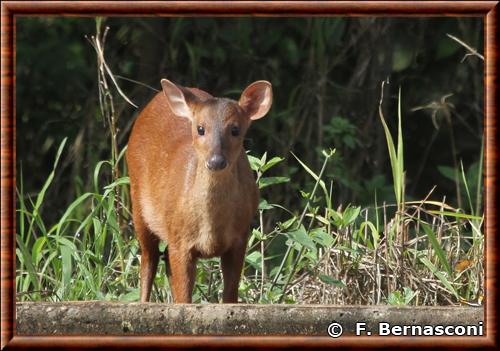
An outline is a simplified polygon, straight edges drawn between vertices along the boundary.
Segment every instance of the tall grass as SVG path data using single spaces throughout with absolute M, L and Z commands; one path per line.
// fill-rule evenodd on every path
M 453 207 L 443 201 L 431 200 L 433 189 L 420 201 L 404 201 L 404 174 L 401 102 L 399 98 L 398 119 L 398 147 L 394 146 L 392 137 L 381 108 L 380 117 L 385 133 L 393 172 L 396 203 L 379 205 L 363 208 L 350 204 L 333 208 L 333 179 L 325 179 L 324 172 L 326 165 L 335 155 L 335 150 L 323 151 L 323 164 L 319 172 L 313 170 L 295 155 L 296 162 L 314 180 L 313 187 L 301 189 L 303 209 L 288 209 L 267 199 L 264 189 L 258 211 L 258 224 L 252 229 L 239 291 L 240 301 L 250 303 L 394 304 L 419 305 L 454 304 L 478 299 L 484 293 L 483 260 L 484 254 L 483 215 L 470 206 L 472 214 Z M 139 274 L 140 252 L 130 220 L 128 178 L 124 176 L 114 180 L 110 161 L 101 161 L 95 166 L 93 191 L 80 194 L 55 223 L 45 223 L 43 216 L 44 197 L 51 184 L 66 143 L 64 139 L 59 147 L 52 171 L 35 199 L 24 193 L 21 173 L 18 194 L 17 270 L 16 283 L 18 300 L 111 300 L 134 301 L 139 299 Z M 199 261 L 194 296 L 194 302 L 216 302 L 221 300 L 223 283 L 218 258 Z M 291 180 L 287 177 L 271 176 L 274 166 L 283 161 L 282 157 L 257 157 L 248 154 L 259 188 L 276 187 Z M 155 278 L 152 301 L 172 302 L 163 262 Z M 277 211 L 287 216 L 286 220 L 266 227 L 267 217 L 273 218 Z M 122 149 L 116 161 L 121 166 L 121 174 L 126 174 Z M 469 185 L 464 171 L 461 175 L 467 190 Z M 102 179 L 109 179 L 106 185 L 99 184 Z M 115 205 L 119 193 L 119 212 Z M 125 225 L 119 227 L 119 215 Z
M 105 165 L 110 165 L 108 161 L 100 162 L 96 165 L 94 177 L 94 191 L 83 193 L 70 204 L 56 223 L 45 223 L 43 216 L 43 203 L 45 195 L 52 182 L 57 169 L 58 161 L 66 143 L 66 138 L 60 144 L 54 164 L 54 168 L 35 200 L 23 191 L 22 177 L 17 193 L 18 205 L 18 231 L 16 235 L 17 248 L 16 250 L 17 264 L 16 287 L 19 300 L 51 300 L 112 299 L 121 298 L 132 290 L 137 276 L 137 256 L 138 246 L 135 239 L 128 239 L 123 236 L 119 227 L 117 216 L 122 214 L 116 211 L 115 198 L 117 191 L 123 194 L 128 192 L 128 177 L 122 177 L 101 188 L 99 180 Z M 123 160 L 124 148 L 118 157 L 118 161 Z M 127 206 L 124 205 L 125 214 Z

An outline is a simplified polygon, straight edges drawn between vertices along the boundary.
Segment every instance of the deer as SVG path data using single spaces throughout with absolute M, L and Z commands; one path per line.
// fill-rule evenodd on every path
M 237 101 L 223 97 L 215 97 L 199 88 L 189 88 L 178 85 L 167 79 L 161 79 L 162 88 L 142 110 L 134 123 L 129 139 L 126 158 L 129 173 L 133 223 L 141 251 L 140 268 L 140 302 L 148 302 L 161 255 L 159 247 L 160 240 L 168 243 L 164 255 L 167 266 L 167 274 L 174 303 L 191 303 L 196 274 L 197 259 L 220 257 L 223 282 L 223 303 L 237 303 L 239 282 L 241 276 L 251 223 L 258 207 L 259 191 L 243 144 L 244 138 L 252 122 L 265 116 L 271 108 L 273 96 L 271 83 L 263 80 L 257 81 L 246 87 Z

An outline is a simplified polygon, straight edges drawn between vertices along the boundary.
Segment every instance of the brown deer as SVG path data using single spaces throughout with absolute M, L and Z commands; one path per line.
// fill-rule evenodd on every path
M 243 139 L 252 121 L 264 117 L 272 105 L 272 85 L 266 81 L 257 81 L 248 86 L 241 95 L 239 101 L 215 97 L 197 88 L 187 88 L 177 85 L 166 79 L 161 79 L 162 91 L 158 93 L 141 112 L 131 132 L 126 156 L 129 171 L 134 225 L 141 248 L 141 302 L 148 302 L 160 255 L 159 240 L 168 242 L 168 249 L 165 253 L 168 276 L 175 303 L 191 303 L 196 270 L 196 262 L 198 258 L 220 257 L 224 283 L 223 302 L 237 303 L 238 287 L 245 254 L 250 224 L 258 205 L 259 192 L 243 146 Z

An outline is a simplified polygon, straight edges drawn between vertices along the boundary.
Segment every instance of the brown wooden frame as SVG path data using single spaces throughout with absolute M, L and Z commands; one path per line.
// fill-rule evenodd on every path
M 496 289 L 498 257 L 494 249 L 498 248 L 496 208 L 497 188 L 498 145 L 496 136 L 497 130 L 498 69 L 497 62 L 499 50 L 497 29 L 498 1 L 421 1 L 417 2 L 393 1 L 336 2 L 332 1 L 311 2 L 305 1 L 174 1 L 168 2 L 154 1 L 121 2 L 115 1 L 89 2 L 81 1 L 38 2 L 32 1 L 6 1 L 1 3 L 1 226 L 1 348 L 55 348 L 134 347 L 163 348 L 199 346 L 224 347 L 258 346 L 263 347 L 340 347 L 345 346 L 365 348 L 370 346 L 435 347 L 445 346 L 452 347 L 497 348 L 498 325 L 495 315 L 497 293 Z M 485 36 L 485 134 L 486 138 L 485 167 L 485 232 L 487 257 L 485 270 L 487 296 L 485 311 L 486 337 L 424 337 L 420 338 L 390 337 L 364 337 L 346 336 L 342 338 L 290 336 L 283 337 L 267 336 L 224 337 L 218 336 L 150 336 L 16 336 L 15 325 L 15 164 L 16 157 L 15 136 L 15 15 L 51 15 L 84 16 L 107 15 L 135 16 L 140 15 L 187 16 L 296 16 L 343 15 L 366 16 L 480 16 L 484 18 Z

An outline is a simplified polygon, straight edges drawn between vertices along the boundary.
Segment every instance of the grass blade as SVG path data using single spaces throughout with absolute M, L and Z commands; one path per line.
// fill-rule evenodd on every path
M 441 247 L 434 233 L 428 224 L 421 221 L 420 224 L 424 230 L 424 231 L 429 239 L 433 248 L 436 253 L 441 264 L 446 270 L 448 274 L 451 278 L 452 272 L 451 267 L 442 248 Z
M 400 177 L 398 177 L 398 159 L 395 148 L 393 139 L 391 135 L 390 131 L 387 125 L 382 111 L 383 91 L 384 85 L 383 81 L 382 86 L 381 98 L 379 105 L 379 116 L 381 120 L 384 129 L 390 160 L 393 177 L 394 185 L 394 190 L 396 198 L 397 203 L 399 204 L 401 200 L 400 185 L 399 180 L 400 182 Z
M 462 219 L 467 219 L 480 220 L 483 218 L 480 216 L 478 216 L 460 213 L 445 211 L 430 210 L 427 212 L 434 214 L 446 216 L 449 216 Z
M 459 298 L 458 294 L 456 290 L 444 276 L 441 272 L 439 272 L 437 268 L 425 257 L 419 257 L 419 260 L 426 266 L 430 269 L 433 274 L 437 277 L 450 293 L 452 293 L 458 300 Z

